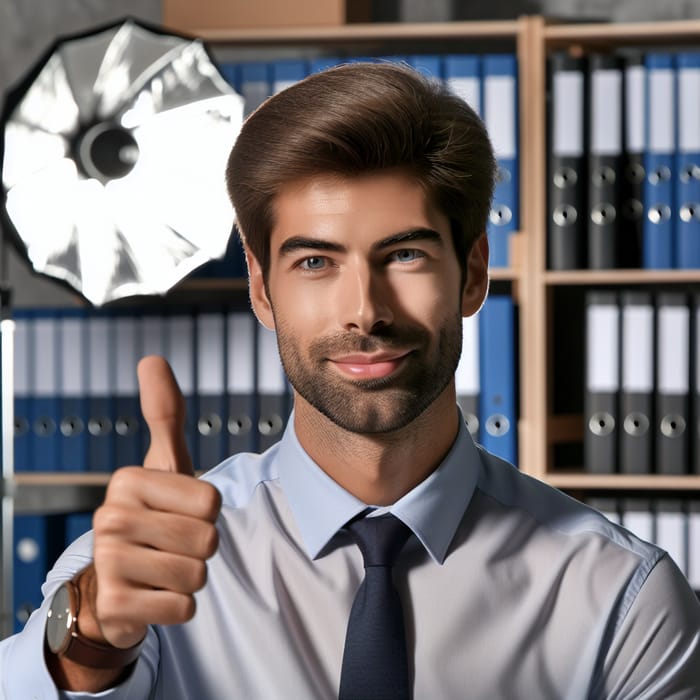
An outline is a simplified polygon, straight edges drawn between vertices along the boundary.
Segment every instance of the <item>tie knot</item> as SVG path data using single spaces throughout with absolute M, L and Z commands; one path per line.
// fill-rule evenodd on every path
M 375 517 L 364 517 L 350 522 L 346 527 L 356 542 L 362 552 L 365 568 L 372 566 L 380 566 L 391 567 L 394 563 L 410 534 L 410 529 L 401 521 L 391 514 Z

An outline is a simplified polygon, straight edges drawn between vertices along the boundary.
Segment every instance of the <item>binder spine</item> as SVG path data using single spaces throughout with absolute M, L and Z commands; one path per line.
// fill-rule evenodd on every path
M 618 267 L 618 236 L 621 196 L 623 137 L 622 133 L 623 111 L 622 63 L 620 57 L 613 55 L 594 55 L 589 58 L 589 123 L 590 127 L 588 180 L 588 267 L 594 269 L 606 269 Z
M 686 297 L 683 293 L 671 292 L 659 293 L 657 300 L 657 327 L 656 331 L 657 353 L 656 424 L 656 463 L 658 472 L 666 474 L 683 474 L 687 472 L 688 462 L 689 344 L 690 340 L 689 311 Z
M 620 228 L 619 267 L 632 268 L 642 267 L 642 250 L 644 211 L 643 194 L 645 175 L 644 169 L 646 72 L 642 54 L 627 54 L 624 60 L 624 139 L 625 143 L 621 197 Z
M 676 165 L 677 180 L 676 193 L 676 250 L 675 261 L 678 268 L 692 269 L 700 267 L 700 127 L 700 52 L 681 53 L 676 56 L 678 96 L 678 147 Z
M 585 268 L 585 152 L 585 92 L 584 59 L 556 52 L 550 58 L 550 121 L 551 141 L 549 150 L 548 207 L 549 214 L 548 229 L 548 264 L 550 269 L 558 270 Z
M 617 446 L 619 429 L 618 408 L 619 378 L 619 355 L 620 313 L 616 292 L 590 291 L 586 294 L 586 373 L 584 399 L 584 469 L 593 473 L 616 473 L 618 463 Z
M 646 217 L 644 221 L 643 260 L 645 268 L 656 269 L 674 268 L 674 237 L 675 219 L 672 209 L 674 201 L 675 109 L 676 96 L 673 60 L 672 55 L 652 52 L 646 55 L 647 81 L 646 105 L 647 123 L 647 134 L 644 167 L 646 175 L 644 194 Z
M 652 462 L 654 367 L 654 311 L 652 297 L 649 292 L 629 292 L 622 293 L 621 299 L 622 321 L 621 385 L 620 408 L 621 423 L 620 438 L 620 470 L 624 473 L 650 473 L 653 468 Z

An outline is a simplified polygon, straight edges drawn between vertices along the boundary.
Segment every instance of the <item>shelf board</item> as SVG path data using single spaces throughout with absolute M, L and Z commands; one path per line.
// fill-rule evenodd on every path
M 235 44 L 239 45 L 252 44 L 338 44 L 354 42 L 381 40 L 385 42 L 411 40 L 424 41 L 440 39 L 487 38 L 506 38 L 515 39 L 519 30 L 518 20 L 506 21 L 469 21 L 424 23 L 363 23 L 329 26 L 229 29 L 195 28 L 189 31 L 190 35 L 196 36 L 211 44 Z
M 608 23 L 552 24 L 544 27 L 544 37 L 548 48 L 568 47 L 575 44 L 598 45 L 628 45 L 673 43 L 696 43 L 700 37 L 700 23 L 696 21 L 678 20 L 674 21 L 621 23 Z
M 632 490 L 675 491 L 700 491 L 700 475 L 689 475 L 677 476 L 673 475 L 617 474 L 563 473 L 550 473 L 545 475 L 544 480 L 554 487 L 569 490 L 611 490 L 628 491 Z
M 16 472 L 14 475 L 14 481 L 17 487 L 22 487 L 45 486 L 49 487 L 54 486 L 58 487 L 65 486 L 106 486 L 112 474 L 111 472 Z
M 544 276 L 545 283 L 550 286 L 561 285 L 589 285 L 596 284 L 613 285 L 652 284 L 667 283 L 671 284 L 700 283 L 700 270 L 696 269 L 649 270 L 633 269 L 587 270 L 545 271 Z

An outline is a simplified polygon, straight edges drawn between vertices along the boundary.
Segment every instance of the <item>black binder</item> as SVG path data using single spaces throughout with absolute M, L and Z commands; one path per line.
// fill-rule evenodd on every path
M 623 75 L 621 58 L 613 54 L 594 54 L 589 57 L 588 103 L 589 123 L 588 180 L 588 215 L 587 219 L 588 267 L 594 269 L 607 269 L 617 267 L 619 216 L 621 199 L 620 195 L 623 165 Z
M 549 162 L 548 193 L 548 264 L 550 269 L 579 269 L 585 267 L 585 244 L 586 220 L 585 209 L 586 181 L 585 170 L 586 158 L 585 135 L 585 64 L 584 58 L 572 57 L 565 53 L 555 53 L 550 57 Z
M 621 294 L 622 325 L 621 330 L 621 383 L 620 406 L 621 425 L 620 438 L 620 470 L 624 473 L 650 473 L 653 468 L 653 412 L 654 376 L 654 307 L 651 293 L 643 291 L 626 291 Z
M 689 458 L 688 444 L 689 400 L 689 377 L 690 312 L 685 294 L 678 292 L 663 292 L 658 295 L 657 304 L 656 342 L 657 346 L 657 379 L 655 399 L 656 405 L 656 448 L 655 453 L 657 472 L 667 474 L 684 474 L 688 472 Z
M 595 473 L 612 473 L 617 471 L 618 459 L 617 451 L 618 421 L 620 327 L 620 311 L 616 293 L 604 291 L 587 291 L 585 298 L 586 326 L 586 365 L 584 399 L 584 470 Z
M 624 62 L 624 160 L 619 221 L 619 266 L 625 268 L 640 268 L 642 264 L 643 219 L 644 215 L 643 192 L 645 174 L 643 153 L 645 148 L 646 78 L 643 56 L 640 52 L 625 55 Z

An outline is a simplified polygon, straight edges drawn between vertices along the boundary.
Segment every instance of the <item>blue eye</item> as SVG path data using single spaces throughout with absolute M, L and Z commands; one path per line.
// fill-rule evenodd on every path
M 326 258 L 319 256 L 315 256 L 306 258 L 302 261 L 300 267 L 305 270 L 314 271 L 320 270 L 324 268 L 326 264 Z
M 419 250 L 415 249 L 401 249 L 396 251 L 391 254 L 390 259 L 392 259 L 402 263 L 412 262 L 424 256 L 423 252 Z

